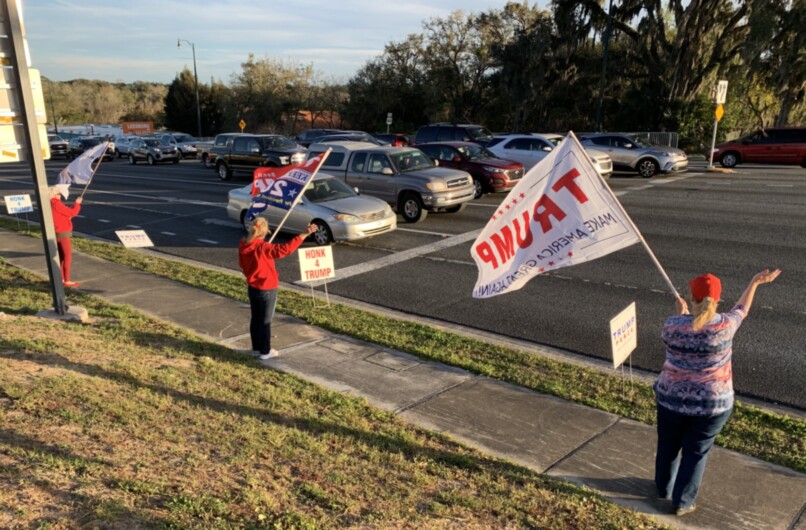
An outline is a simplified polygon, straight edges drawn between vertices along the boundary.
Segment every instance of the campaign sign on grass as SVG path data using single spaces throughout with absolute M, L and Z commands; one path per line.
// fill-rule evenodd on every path
M 4 197 L 7 210 L 9 214 L 13 214 L 33 212 L 33 208 L 30 197 L 31 196 L 27 195 L 10 195 Z

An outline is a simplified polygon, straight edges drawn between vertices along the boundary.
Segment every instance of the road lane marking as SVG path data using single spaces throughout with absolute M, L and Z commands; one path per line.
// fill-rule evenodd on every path
M 164 231 L 159 233 L 170 236 L 176 236 L 176 233 Z
M 102 219 L 98 219 L 97 221 L 101 223 L 108 223 L 112 222 L 110 220 Z
M 216 241 L 209 240 L 205 239 L 197 239 L 198 242 L 200 242 L 213 245 L 217 245 L 220 244 Z
M 482 230 L 478 229 L 473 231 L 449 237 L 439 241 L 392 254 L 366 262 L 343 268 L 336 271 L 336 278 L 330 279 L 330 282 L 346 279 L 355 276 L 407 261 L 424 255 L 442 250 L 465 243 L 470 240 L 474 240 Z M 315 286 L 322 285 L 325 281 L 313 282 L 308 282 L 296 281 L 295 285 Z
M 411 229 L 398 227 L 397 230 L 405 232 L 415 233 L 419 234 L 432 235 L 445 238 L 453 236 L 454 234 L 443 233 L 430 231 L 422 230 Z
M 222 226 L 227 227 L 236 228 L 243 231 L 243 226 L 239 223 L 235 221 L 229 220 L 224 220 L 212 218 L 206 218 L 201 221 L 202 224 Z
M 141 229 L 141 226 L 135 225 L 126 225 L 127 228 L 137 229 Z

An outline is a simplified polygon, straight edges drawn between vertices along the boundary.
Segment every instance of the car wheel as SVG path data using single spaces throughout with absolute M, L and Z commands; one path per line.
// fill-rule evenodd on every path
M 242 210 L 240 213 L 240 222 L 244 230 L 248 232 L 249 228 L 249 224 L 246 222 L 246 218 L 247 210 Z
M 734 152 L 727 152 L 720 156 L 720 163 L 723 167 L 728 168 L 732 168 L 736 166 L 739 161 L 738 155 Z
M 147 161 L 148 165 L 152 165 L 152 166 L 156 164 L 156 161 L 153 156 L 149 154 L 148 156 L 147 154 Z
M 655 175 L 658 171 L 658 164 L 654 160 L 648 159 L 642 159 L 638 164 L 637 168 L 640 175 L 644 178 L 649 178 Z
M 208 154 L 203 154 L 201 160 L 205 168 L 211 168 L 211 167 Z
M 456 206 L 450 207 L 445 210 L 448 213 L 458 213 L 462 211 L 467 207 L 467 203 L 463 203 L 461 204 Z
M 324 222 L 320 221 L 312 221 L 316 226 L 316 231 L 310 236 L 317 246 L 323 246 L 327 245 L 333 241 L 332 233 L 329 227 Z
M 474 199 L 478 199 L 482 197 L 484 193 L 483 183 L 479 180 L 474 178 L 473 180 L 474 184 L 475 191 L 474 195 Z
M 128 156 L 128 161 L 130 165 L 134 165 L 136 164 L 136 160 L 133 154 L 130 153 Z
M 179 150 L 177 156 L 178 160 L 181 160 L 183 157 L 183 153 L 180 151 Z
M 425 219 L 428 213 L 424 210 L 422 199 L 415 193 L 407 193 L 402 196 L 399 203 L 399 211 L 406 223 L 416 223 Z
M 217 171 L 220 179 L 224 181 L 230 180 L 232 173 L 225 163 L 222 162 L 217 165 Z

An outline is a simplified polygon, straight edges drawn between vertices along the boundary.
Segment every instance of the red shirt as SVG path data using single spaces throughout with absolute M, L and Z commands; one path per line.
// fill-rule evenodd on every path
M 50 200 L 55 232 L 60 233 L 71 232 L 73 228 L 71 219 L 79 213 L 80 209 L 80 204 L 74 204 L 73 206 L 69 207 L 62 203 L 59 197 L 54 197 Z
M 245 276 L 249 286 L 261 290 L 277 289 L 279 282 L 278 274 L 276 270 L 274 260 L 285 257 L 295 251 L 305 239 L 305 235 L 299 235 L 287 243 L 281 244 L 272 244 L 260 239 L 256 239 L 249 243 L 242 240 L 239 245 L 239 264 Z

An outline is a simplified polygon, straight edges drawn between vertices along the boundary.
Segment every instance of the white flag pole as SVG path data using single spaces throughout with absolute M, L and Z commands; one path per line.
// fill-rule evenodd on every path
M 671 292 L 676 298 L 680 298 L 679 293 L 651 249 L 648 245 L 643 236 L 626 211 L 621 203 L 612 191 L 610 187 L 598 171 L 595 172 L 600 179 L 629 224 L 638 236 L 641 243 L 647 252 L 650 258 L 660 272 Z M 573 131 L 569 131 L 569 135 L 578 146 L 584 153 L 584 148 L 579 142 Z
M 93 170 L 91 175 L 82 192 L 80 196 L 82 199 L 86 192 L 96 172 L 100 166 L 107 151 L 109 146 L 109 142 L 105 142 L 105 147 L 98 160 L 98 163 Z M 92 167 L 92 164 L 89 165 Z
M 274 229 L 268 242 L 271 243 L 289 216 L 293 208 L 297 205 L 305 191 L 306 185 L 297 196 L 281 221 L 275 229 Z M 308 180 L 308 183 L 312 182 L 316 174 L 332 150 L 332 148 L 328 148 L 323 154 L 322 158 Z

